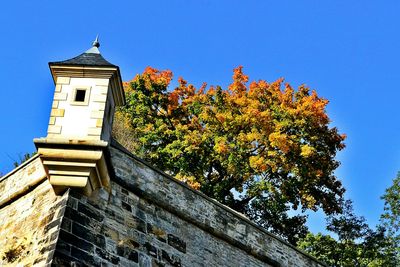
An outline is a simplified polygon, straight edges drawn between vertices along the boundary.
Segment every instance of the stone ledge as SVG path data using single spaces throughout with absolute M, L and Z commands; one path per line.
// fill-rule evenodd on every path
M 36 146 L 40 145 L 44 147 L 46 146 L 50 146 L 55 144 L 69 146 L 77 147 L 77 149 L 79 149 L 78 147 L 99 147 L 104 148 L 108 146 L 108 142 L 100 140 L 78 139 L 70 139 L 62 137 L 63 138 L 36 138 L 33 140 Z
M 98 188 L 102 187 L 110 189 L 109 181 L 110 180 L 104 155 L 104 150 L 108 143 L 103 141 L 72 140 L 62 139 L 51 139 L 46 138 L 42 139 L 33 139 L 41 160 L 50 182 L 57 194 L 64 191 L 67 188 L 75 188 L 83 191 L 85 195 L 89 195 Z

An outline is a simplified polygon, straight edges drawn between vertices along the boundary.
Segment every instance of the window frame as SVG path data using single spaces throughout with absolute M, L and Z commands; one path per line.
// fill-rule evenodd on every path
M 70 102 L 71 105 L 86 106 L 89 104 L 91 86 L 76 86 L 72 88 L 72 92 Z M 78 90 L 84 90 L 85 92 L 85 96 L 84 101 L 76 101 L 76 95 Z

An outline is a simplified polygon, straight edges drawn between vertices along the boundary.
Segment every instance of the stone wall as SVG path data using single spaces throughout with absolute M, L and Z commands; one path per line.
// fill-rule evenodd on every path
M 117 184 L 113 182 L 111 194 L 104 190 L 100 190 L 93 196 L 89 198 L 75 193 L 70 196 L 64 218 L 55 256 L 53 263 L 57 265 L 68 265 L 72 262 L 94 266 L 100 266 L 105 264 L 109 266 L 242 266 L 271 266 L 253 257 L 249 257 L 246 252 L 214 236 L 152 203 L 141 198 Z
M 58 196 L 55 195 L 53 189 L 47 179 L 39 158 L 37 156 L 13 172 L 1 178 L 0 187 L 0 266 L 46 266 L 51 264 L 52 259 L 55 248 L 62 217 L 65 209 L 68 192 Z
M 240 266 L 324 266 L 316 260 L 258 227 L 243 216 L 149 166 L 116 145 L 110 148 L 111 165 L 113 170 L 111 192 L 101 189 L 96 192 L 89 198 L 75 192 L 71 192 L 61 230 L 54 261 L 58 265 L 67 265 L 71 262 L 78 264 L 93 266 Z
M 0 250 L 0 266 L 139 266 L 143 267 L 170 266 L 269 266 L 308 267 L 325 266 L 316 260 L 259 227 L 240 214 L 194 190 L 133 156 L 114 142 L 107 152 L 111 182 L 109 189 L 102 188 L 98 189 L 88 196 L 77 189 L 70 189 L 57 196 L 48 180 L 39 157 L 35 157 L 0 180 Z

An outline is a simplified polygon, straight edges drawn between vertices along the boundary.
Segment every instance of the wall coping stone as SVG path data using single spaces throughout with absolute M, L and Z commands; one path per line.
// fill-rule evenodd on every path
M 6 174 L 4 176 L 0 177 L 0 182 L 1 182 L 25 167 L 37 158 L 40 156 L 37 154 L 36 154 L 30 158 L 12 170 Z
M 41 138 L 36 138 L 33 140 L 36 146 L 51 146 L 55 145 L 70 146 L 76 146 L 84 148 L 85 147 L 106 147 L 108 146 L 108 142 L 101 140 L 88 140 L 84 139 L 80 140 L 64 138 L 53 138 L 43 137 Z

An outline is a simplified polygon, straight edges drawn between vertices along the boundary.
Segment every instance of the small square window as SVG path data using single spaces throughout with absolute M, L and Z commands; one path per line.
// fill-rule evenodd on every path
M 84 89 L 77 89 L 76 92 L 75 96 L 75 100 L 73 101 L 78 102 L 84 102 L 85 100 L 86 90 Z
M 71 98 L 71 105 L 88 105 L 89 101 L 90 91 L 90 87 L 82 87 L 80 86 L 76 88 L 73 88 Z

